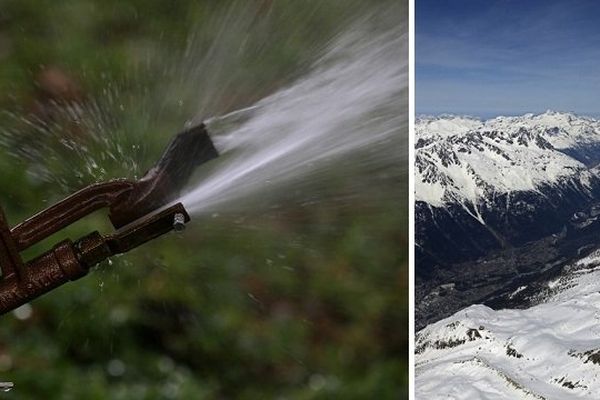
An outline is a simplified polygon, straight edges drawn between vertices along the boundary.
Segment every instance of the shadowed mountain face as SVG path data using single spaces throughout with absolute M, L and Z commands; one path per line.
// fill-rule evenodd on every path
M 600 234 L 600 222 L 596 221 L 600 213 L 600 173 L 596 167 L 600 160 L 600 121 L 565 113 L 547 112 L 539 115 L 528 114 L 518 117 L 499 117 L 485 122 L 465 117 L 447 116 L 419 119 L 416 124 L 415 208 L 417 299 L 417 324 L 419 328 L 473 303 L 489 303 L 500 308 L 508 303 L 506 296 L 515 285 L 547 278 L 558 271 L 563 263 L 593 248 Z M 512 306 L 518 307 L 523 305 L 511 297 Z

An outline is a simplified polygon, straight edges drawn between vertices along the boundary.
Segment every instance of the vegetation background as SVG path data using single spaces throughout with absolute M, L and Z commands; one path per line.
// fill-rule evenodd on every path
M 0 381 L 13 381 L 16 388 L 0 397 L 26 399 L 230 399 L 278 398 L 283 399 L 395 399 L 407 397 L 407 178 L 392 174 L 392 180 L 382 180 L 343 202 L 324 201 L 307 208 L 289 201 L 273 211 L 196 218 L 182 237 L 168 235 L 94 269 L 87 277 L 57 289 L 0 319 Z M 0 202 L 12 226 L 84 185 L 114 177 L 139 177 L 157 158 L 170 137 L 191 117 L 216 115 L 249 105 L 300 75 L 332 36 L 341 32 L 353 19 L 375 7 L 386 7 L 395 2 L 366 0 L 245 1 L 71 0 L 0 0 Z M 63 237 L 77 238 L 94 230 L 111 231 L 104 214 L 99 212 L 22 254 L 25 260 L 47 250 Z M 336 191 L 357 178 L 349 176 L 327 190 Z M 406 18 L 402 7 L 394 6 L 400 23 Z

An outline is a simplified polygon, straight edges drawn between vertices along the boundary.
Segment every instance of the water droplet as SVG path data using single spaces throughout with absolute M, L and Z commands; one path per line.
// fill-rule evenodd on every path
M 158 362 L 157 366 L 160 372 L 165 373 L 165 374 L 170 372 L 174 369 L 175 365 L 175 364 L 171 358 L 167 357 L 161 357 Z
M 18 319 L 21 320 L 25 320 L 31 317 L 33 311 L 31 305 L 29 304 L 24 304 L 13 311 L 14 316 Z
M 14 383 L 12 382 L 0 382 L 0 390 L 3 392 L 7 392 L 11 391 L 14 387 Z
M 112 376 L 116 377 L 121 376 L 125 373 L 126 369 L 126 367 L 122 360 L 117 359 L 113 359 L 108 362 L 107 367 L 107 372 Z
M 319 374 L 314 374 L 310 376 L 309 381 L 309 386 L 313 391 L 317 391 L 322 389 L 326 384 L 327 383 L 326 378 Z
M 177 398 L 179 393 L 179 385 L 178 385 L 174 382 L 167 382 L 163 387 L 161 391 L 164 397 L 169 398 Z
M 129 317 L 129 313 L 127 309 L 123 307 L 115 307 L 110 313 L 110 320 L 115 324 L 121 324 L 127 321 Z

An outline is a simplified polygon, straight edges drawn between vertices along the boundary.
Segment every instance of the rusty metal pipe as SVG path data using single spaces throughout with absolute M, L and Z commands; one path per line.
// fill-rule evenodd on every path
M 5 313 L 54 289 L 69 281 L 74 281 L 86 275 L 91 267 L 114 255 L 126 252 L 142 244 L 174 229 L 174 219 L 176 215 L 183 215 L 185 224 L 191 220 L 182 205 L 179 203 L 158 213 L 142 219 L 111 235 L 104 236 L 96 231 L 74 242 L 70 240 L 65 240 L 56 245 L 53 249 L 35 258 L 25 264 L 21 275 L 13 274 L 9 276 L 3 276 L 0 282 L 0 314 Z
M 72 242 L 69 239 L 58 244 L 51 250 L 37 257 L 26 264 L 26 270 L 30 272 L 19 279 L 15 276 L 8 278 L 3 278 L 0 282 L 0 314 L 3 314 L 32 300 L 71 280 L 75 280 L 87 274 L 88 270 L 80 264 L 74 251 Z
M 200 124 L 182 132 L 175 136 L 157 163 L 137 182 L 122 179 L 91 185 L 71 195 L 62 201 L 46 209 L 14 227 L 11 231 L 19 252 L 42 240 L 93 212 L 106 207 L 110 207 L 110 218 L 115 228 L 121 227 L 150 212 L 167 204 L 175 199 L 194 171 L 196 167 L 218 156 L 204 125 Z
M 19 252 L 57 232 L 95 211 L 112 205 L 121 194 L 132 189 L 136 183 L 125 180 L 115 180 L 113 181 L 91 185 L 71 195 L 60 202 L 44 210 L 12 228 L 11 232 Z

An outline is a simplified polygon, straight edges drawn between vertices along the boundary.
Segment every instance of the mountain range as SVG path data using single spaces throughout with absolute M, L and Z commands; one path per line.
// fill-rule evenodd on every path
M 600 121 L 570 113 L 548 111 L 541 114 L 529 114 L 513 117 L 499 117 L 484 121 L 470 117 L 448 115 L 418 118 L 416 123 L 415 162 L 416 298 L 416 394 L 419 399 L 452 398 L 524 399 L 597 398 L 600 388 L 600 209 Z
M 418 118 L 415 125 L 415 215 L 417 328 L 422 327 L 473 303 L 491 303 L 496 306 L 528 306 L 527 301 L 521 302 L 506 297 L 516 285 L 558 273 L 565 263 L 592 251 L 600 233 L 600 121 L 570 113 L 548 111 L 544 113 L 509 117 L 498 117 L 484 121 L 471 117 L 448 115 Z

